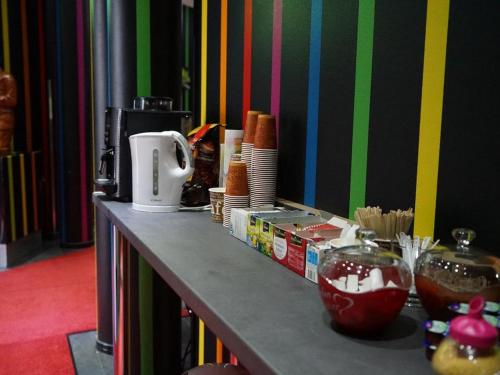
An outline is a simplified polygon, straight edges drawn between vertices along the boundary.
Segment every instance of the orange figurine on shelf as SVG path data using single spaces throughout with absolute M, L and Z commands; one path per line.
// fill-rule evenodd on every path
M 11 143 L 14 130 L 15 117 L 14 116 L 14 109 L 17 104 L 17 91 L 16 82 L 13 76 L 7 72 L 5 72 L 0 66 L 0 155 L 7 155 L 11 153 Z

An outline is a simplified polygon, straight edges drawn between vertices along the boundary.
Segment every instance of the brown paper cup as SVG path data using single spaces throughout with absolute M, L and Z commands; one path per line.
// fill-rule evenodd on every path
M 242 161 L 230 161 L 226 183 L 226 194 L 234 196 L 244 196 L 249 194 L 248 187 L 248 182 L 247 169 L 246 162 Z
M 210 199 L 211 207 L 212 220 L 215 222 L 223 222 L 223 216 L 224 198 L 225 188 L 221 187 L 216 187 L 214 188 L 209 188 Z
M 254 142 L 255 132 L 257 124 L 258 116 L 258 115 L 263 113 L 260 111 L 248 111 L 247 114 L 246 123 L 244 132 L 243 143 L 249 143 L 253 144 Z
M 259 114 L 255 132 L 254 143 L 254 147 L 258 149 L 277 149 L 276 130 L 276 123 L 274 115 Z

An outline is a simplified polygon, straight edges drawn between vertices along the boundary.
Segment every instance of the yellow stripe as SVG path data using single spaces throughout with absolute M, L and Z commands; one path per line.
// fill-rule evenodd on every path
M 200 366 L 204 364 L 204 342 L 205 330 L 205 326 L 202 320 L 200 318 L 199 321 L 199 329 L 198 350 L 198 365 Z
M 1 0 L 2 19 L 3 49 L 4 49 L 3 54 L 3 62 L 4 66 L 3 68 L 5 71 L 10 73 L 10 53 L 9 34 L 8 17 L 8 13 L 7 0 Z
M 221 15 L 220 48 L 220 110 L 219 121 L 224 124 L 226 121 L 226 100 L 227 66 L 227 0 L 221 0 Z
M 204 125 L 206 121 L 206 101 L 207 79 L 207 32 L 208 0 L 202 0 L 202 18 L 201 23 L 202 27 L 201 34 L 201 83 L 200 101 L 201 103 L 200 114 L 200 125 Z
M 449 0 L 429 0 L 427 6 L 427 13 L 424 58 L 421 107 L 419 143 L 416 190 L 414 235 L 425 236 L 433 236 L 434 230 L 439 161 L 439 155 L 444 87 L 447 35 L 449 11 Z
M 25 161 L 24 154 L 20 154 L 19 157 L 20 164 L 21 184 L 21 194 L 22 208 L 23 230 L 23 235 L 27 237 L 28 231 L 27 208 L 26 184 L 25 167 Z
M 9 198 L 10 210 L 11 232 L 11 238 L 12 242 L 17 239 L 16 234 L 16 220 L 15 211 L 14 188 L 14 182 L 13 167 L 12 156 L 7 156 L 8 165 L 9 187 Z
M 36 155 L 39 154 L 35 152 L 31 152 L 31 169 L 32 191 L 33 211 L 32 215 L 34 224 L 34 231 L 37 232 L 39 231 L 38 208 L 38 198 L 37 181 L 38 181 L 36 169 L 37 163 Z

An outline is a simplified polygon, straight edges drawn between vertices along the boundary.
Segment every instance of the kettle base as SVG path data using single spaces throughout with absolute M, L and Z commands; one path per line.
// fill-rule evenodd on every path
M 170 206 L 164 205 L 159 206 L 151 205 L 145 205 L 134 203 L 132 203 L 132 208 L 139 211 L 150 212 L 175 212 L 179 210 L 179 205 L 174 205 Z

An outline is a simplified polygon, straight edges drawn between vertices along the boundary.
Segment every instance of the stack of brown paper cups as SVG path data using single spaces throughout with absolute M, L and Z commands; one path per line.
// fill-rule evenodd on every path
M 263 115 L 259 115 L 254 140 L 254 146 L 251 161 L 252 167 L 251 172 L 250 207 L 256 207 L 274 204 L 276 193 L 277 163 L 278 153 L 277 149 L 276 128 L 275 116 L 269 115 Z
M 254 140 L 257 123 L 258 115 L 263 112 L 257 111 L 248 111 L 247 114 L 245 130 L 241 148 L 242 160 L 247 163 L 247 170 L 249 189 L 251 185 L 251 161 L 252 151 L 254 147 Z
M 223 224 L 225 227 L 229 227 L 231 220 L 231 208 L 244 208 L 249 206 L 249 195 L 248 184 L 247 167 L 246 163 L 242 161 L 231 160 L 229 165 L 228 174 L 226 182 L 226 190 L 224 196 L 224 203 Z

